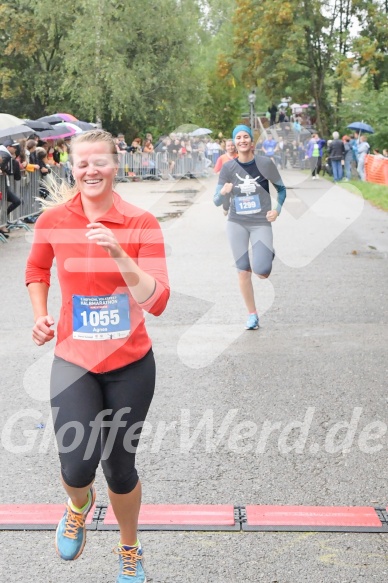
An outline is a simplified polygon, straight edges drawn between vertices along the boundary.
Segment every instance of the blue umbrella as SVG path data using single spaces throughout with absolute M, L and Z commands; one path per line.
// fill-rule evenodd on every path
M 353 122 L 347 126 L 347 128 L 352 129 L 356 131 L 364 132 L 372 134 L 374 133 L 374 130 L 370 125 L 363 122 Z

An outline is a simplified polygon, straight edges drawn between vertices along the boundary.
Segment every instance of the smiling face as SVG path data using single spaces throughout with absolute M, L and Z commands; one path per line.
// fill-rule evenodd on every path
M 227 140 L 225 147 L 226 152 L 230 155 L 231 155 L 235 154 L 236 150 L 233 140 Z
M 81 197 L 95 201 L 108 199 L 112 197 L 114 179 L 117 172 L 118 166 L 116 158 L 109 143 L 104 141 L 88 142 L 84 142 L 76 143 L 72 149 L 73 170 L 73 174 L 77 187 L 81 193 Z
M 246 153 L 251 151 L 252 140 L 250 136 L 247 132 L 242 130 L 242 131 L 238 132 L 236 135 L 234 140 L 236 148 L 239 153 Z

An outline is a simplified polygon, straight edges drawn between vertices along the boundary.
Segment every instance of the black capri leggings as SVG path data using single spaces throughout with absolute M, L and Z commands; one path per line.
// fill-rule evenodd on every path
M 130 493 L 138 483 L 138 476 L 135 466 L 136 449 L 140 438 L 142 427 L 152 400 L 155 384 L 155 363 L 152 349 L 143 358 L 122 368 L 100 374 L 93 373 L 55 356 L 51 374 L 51 404 L 54 427 L 60 457 L 62 477 L 68 486 L 78 488 L 85 487 L 93 481 L 100 460 L 110 490 L 118 494 Z

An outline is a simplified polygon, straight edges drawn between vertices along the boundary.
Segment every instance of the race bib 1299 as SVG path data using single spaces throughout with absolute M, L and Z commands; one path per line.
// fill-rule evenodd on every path
M 237 214 L 252 214 L 257 213 L 261 211 L 259 196 L 256 193 L 256 195 L 240 197 L 235 197 L 235 208 Z
M 83 340 L 106 340 L 123 338 L 129 336 L 130 332 L 130 316 L 129 297 L 125 294 L 116 294 L 109 296 L 89 296 L 73 295 L 73 338 Z

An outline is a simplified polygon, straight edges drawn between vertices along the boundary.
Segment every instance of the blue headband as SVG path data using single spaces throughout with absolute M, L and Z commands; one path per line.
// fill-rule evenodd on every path
M 253 141 L 253 134 L 251 128 L 250 128 L 247 126 L 242 124 L 235 127 L 232 134 L 233 139 L 234 141 L 236 136 L 240 131 L 244 131 L 248 133 Z

